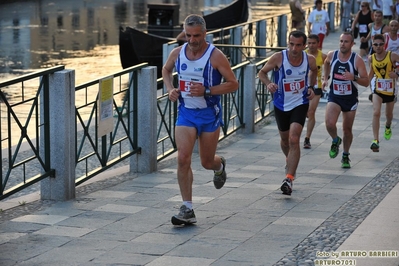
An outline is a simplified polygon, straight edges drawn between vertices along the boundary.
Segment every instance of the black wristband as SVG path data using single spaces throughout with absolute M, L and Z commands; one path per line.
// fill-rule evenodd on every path
M 314 86 L 312 85 L 310 85 L 309 87 L 308 85 L 308 89 L 310 89 L 314 90 Z

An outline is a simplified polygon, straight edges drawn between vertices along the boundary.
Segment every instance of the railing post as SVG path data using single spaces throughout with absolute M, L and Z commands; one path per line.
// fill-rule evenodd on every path
M 138 119 L 137 123 L 138 127 L 138 144 L 141 148 L 141 153 L 131 156 L 130 163 L 130 172 L 149 173 L 157 171 L 157 74 L 156 67 L 150 66 L 139 71 L 138 80 L 137 105 Z M 134 126 L 132 122 L 130 126 Z M 128 131 L 133 132 L 133 129 Z M 131 98 L 128 100 L 132 100 L 132 96 Z M 131 89 L 131 93 L 133 93 Z
M 331 32 L 335 32 L 335 3 L 333 2 L 329 2 L 328 5 L 328 13 L 330 20 L 330 28 Z
M 266 46 L 266 34 L 267 24 L 266 20 L 262 20 L 257 22 L 256 23 L 256 46 Z M 266 49 L 256 49 L 256 56 L 259 57 L 266 57 Z
M 244 130 L 243 130 L 245 134 L 249 134 L 255 132 L 255 112 L 256 90 L 256 65 L 250 64 L 244 67 L 244 77 L 245 77 L 242 90 L 244 90 L 242 95 L 244 95 L 243 106 L 244 110 L 243 118 L 245 126 Z
M 240 45 L 242 44 L 243 36 L 243 29 L 241 26 L 239 27 L 234 28 L 233 33 L 233 45 Z M 234 49 L 233 57 L 233 61 L 234 65 L 238 64 L 242 62 L 242 55 L 240 51 L 240 49 Z
M 49 103 L 45 102 L 41 104 L 41 110 L 43 110 L 43 104 L 49 104 L 50 122 L 50 141 L 49 139 L 51 168 L 55 170 L 55 177 L 50 177 L 41 181 L 41 199 L 46 200 L 52 200 L 65 201 L 75 198 L 75 178 L 76 156 L 76 145 L 75 141 L 76 127 L 75 96 L 75 70 L 62 70 L 49 75 Z M 40 143 L 45 143 L 45 135 L 41 134 Z M 44 148 L 42 144 L 40 148 L 42 154 Z M 43 94 L 40 99 L 44 99 Z M 41 115 L 41 121 L 44 121 Z
M 286 47 L 287 45 L 287 15 L 280 15 L 278 18 L 278 46 L 281 47 Z

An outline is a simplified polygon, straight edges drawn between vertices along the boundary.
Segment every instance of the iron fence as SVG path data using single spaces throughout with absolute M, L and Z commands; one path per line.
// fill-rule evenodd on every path
M 77 128 L 75 138 L 76 144 L 76 172 L 84 174 L 76 178 L 76 185 L 80 184 L 126 159 L 132 155 L 140 152 L 140 148 L 137 142 L 138 135 L 137 114 L 137 109 L 138 71 L 148 65 L 144 63 L 113 74 L 105 78 L 112 79 L 113 83 L 113 93 L 112 102 L 114 114 L 114 121 L 113 129 L 106 135 L 100 136 L 98 128 L 100 118 L 99 105 L 99 85 L 102 79 L 95 80 L 90 82 L 79 85 L 75 88 L 76 96 L 76 118 Z
M 0 200 L 20 191 L 25 188 L 49 176 L 54 176 L 54 171 L 51 167 L 51 162 L 49 154 L 49 134 L 50 122 L 49 118 L 50 114 L 49 109 L 49 75 L 64 69 L 64 66 L 58 66 L 49 69 L 22 76 L 11 80 L 0 83 L 0 122 L 1 126 L 0 139 L 1 154 L 0 185 Z M 40 136 L 43 136 L 44 143 L 40 143 Z

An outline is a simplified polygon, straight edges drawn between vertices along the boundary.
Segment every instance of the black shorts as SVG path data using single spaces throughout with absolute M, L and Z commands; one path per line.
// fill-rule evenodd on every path
M 353 111 L 357 109 L 358 105 L 358 98 L 356 97 L 344 97 L 346 98 L 339 97 L 335 97 L 330 95 L 332 94 L 329 94 L 328 102 L 333 102 L 337 104 L 341 107 L 341 111 L 344 112 Z
M 304 126 L 306 119 L 309 106 L 309 104 L 302 104 L 289 111 L 283 111 L 275 107 L 274 108 L 275 116 L 277 124 L 279 130 L 283 132 L 289 130 L 290 126 L 290 124 L 295 122 L 300 124 L 300 125 Z
M 373 94 L 377 95 L 382 98 L 382 103 L 386 103 L 393 102 L 395 98 L 395 95 L 386 95 L 379 93 L 375 91 L 374 90 Z

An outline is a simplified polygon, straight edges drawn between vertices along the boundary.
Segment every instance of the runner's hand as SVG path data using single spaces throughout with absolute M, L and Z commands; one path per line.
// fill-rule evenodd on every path
M 315 95 L 313 89 L 308 89 L 307 94 L 308 94 L 307 98 L 310 100 L 312 100 L 313 99 Z

